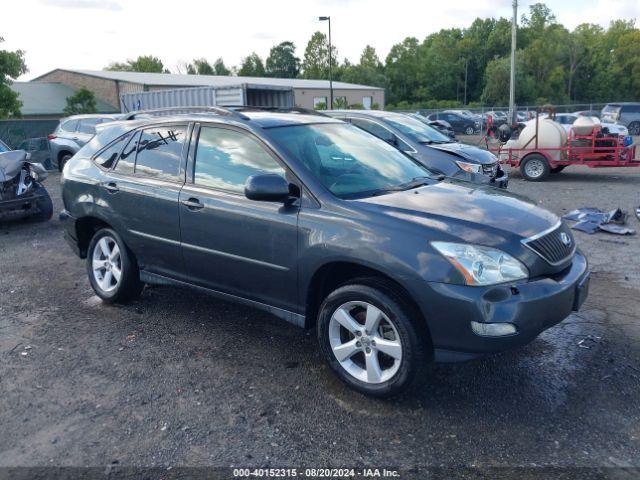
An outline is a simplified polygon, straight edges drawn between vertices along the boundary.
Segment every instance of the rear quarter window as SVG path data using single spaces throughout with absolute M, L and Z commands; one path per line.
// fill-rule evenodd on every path
M 75 132 L 77 129 L 78 124 L 78 120 L 68 120 L 60 124 L 59 129 L 66 132 Z
M 132 135 L 128 133 L 118 139 L 99 153 L 94 157 L 94 162 L 104 168 L 108 169 L 112 167 L 117 159 L 124 146 L 131 136 Z

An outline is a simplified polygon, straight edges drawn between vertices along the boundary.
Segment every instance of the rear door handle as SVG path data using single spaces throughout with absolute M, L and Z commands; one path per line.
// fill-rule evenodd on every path
M 183 200 L 181 203 L 191 210 L 199 210 L 203 208 L 205 206 L 196 198 L 192 197 L 187 200 Z
M 115 182 L 109 182 L 104 184 L 105 189 L 110 193 L 116 193 L 120 190 Z

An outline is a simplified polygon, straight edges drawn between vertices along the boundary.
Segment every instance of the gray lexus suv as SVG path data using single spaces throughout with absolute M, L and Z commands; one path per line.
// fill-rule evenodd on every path
M 53 162 L 57 165 L 59 170 L 62 171 L 64 164 L 94 136 L 96 132 L 96 126 L 102 123 L 109 122 L 119 119 L 122 116 L 118 114 L 84 114 L 66 117 L 61 119 L 56 129 L 53 133 L 48 135 L 50 155 Z
M 490 187 L 435 175 L 396 148 L 350 124 L 329 117 L 296 111 L 270 112 L 253 109 L 212 108 L 197 112 L 154 117 L 150 112 L 107 125 L 65 165 L 62 180 L 64 210 L 61 215 L 68 243 L 85 262 L 89 280 L 96 294 L 106 302 L 124 302 L 140 295 L 144 284 L 191 286 L 226 299 L 258 307 L 298 326 L 315 329 L 323 357 L 338 376 L 351 387 L 370 395 L 387 396 L 404 389 L 427 361 L 461 361 L 523 345 L 579 308 L 587 295 L 589 274 L 586 258 L 578 251 L 570 230 L 555 215 L 518 196 Z

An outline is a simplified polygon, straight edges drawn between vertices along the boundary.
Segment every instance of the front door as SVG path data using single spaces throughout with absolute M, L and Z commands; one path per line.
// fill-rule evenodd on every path
M 247 199 L 244 194 L 244 183 L 249 176 L 262 173 L 273 173 L 286 176 L 285 168 L 265 145 L 250 133 L 243 130 L 219 126 L 201 126 L 192 169 L 188 176 L 189 180 L 180 192 L 180 215 L 182 246 L 186 273 L 191 277 L 190 281 L 214 290 L 231 294 L 295 312 L 297 296 L 297 228 L 298 206 L 275 202 L 260 202 Z

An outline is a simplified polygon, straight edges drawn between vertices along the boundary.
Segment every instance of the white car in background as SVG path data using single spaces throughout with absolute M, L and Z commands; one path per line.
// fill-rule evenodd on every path
M 602 128 L 607 128 L 610 134 L 628 136 L 628 129 L 624 125 L 612 123 L 604 122 L 600 121 L 597 117 L 589 117 L 597 124 L 601 124 Z M 575 114 L 567 113 L 558 113 L 555 117 L 555 121 L 561 124 L 568 134 L 573 124 L 580 116 Z

